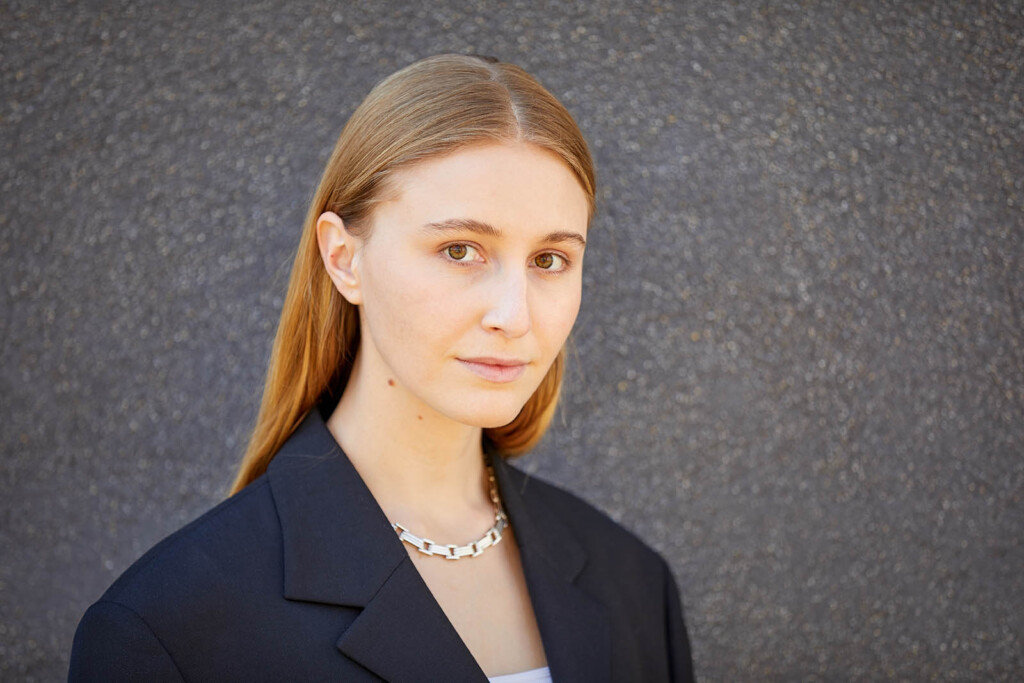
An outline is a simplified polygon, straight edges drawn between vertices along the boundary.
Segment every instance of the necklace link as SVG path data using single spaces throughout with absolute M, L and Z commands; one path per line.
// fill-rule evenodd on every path
M 490 489 L 490 496 L 495 512 L 495 524 L 479 539 L 466 545 L 438 544 L 429 539 L 419 537 L 400 524 L 391 521 L 391 526 L 398 534 L 399 540 L 408 543 L 427 556 L 440 556 L 450 560 L 457 560 L 466 557 L 478 557 L 485 550 L 499 543 L 502 539 L 502 533 L 508 526 L 508 520 L 499 498 L 492 468 L 488 466 L 488 470 Z

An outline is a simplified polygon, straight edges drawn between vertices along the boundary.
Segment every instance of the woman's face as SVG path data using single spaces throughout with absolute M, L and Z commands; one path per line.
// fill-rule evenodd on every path
M 368 240 L 354 240 L 352 272 L 358 285 L 346 297 L 360 305 L 361 330 L 360 363 L 367 380 L 387 385 L 401 399 L 470 426 L 495 427 L 511 422 L 540 383 L 565 342 L 577 316 L 581 300 L 582 266 L 588 219 L 588 199 L 571 169 L 553 153 L 527 143 L 492 144 L 471 147 L 417 164 L 395 174 L 388 198 L 372 214 Z

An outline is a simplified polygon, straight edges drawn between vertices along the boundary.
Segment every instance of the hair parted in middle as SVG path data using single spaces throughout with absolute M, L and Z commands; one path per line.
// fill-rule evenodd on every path
M 426 58 L 401 69 L 378 84 L 353 113 L 338 138 L 306 216 L 270 358 L 262 400 L 254 429 L 231 491 L 238 492 L 264 472 L 271 459 L 309 411 L 324 397 L 339 398 L 348 380 L 360 339 L 358 310 L 337 291 L 324 269 L 317 242 L 316 222 L 326 210 L 338 214 L 351 234 L 367 239 L 373 206 L 388 197 L 389 181 L 395 170 L 475 144 L 491 142 L 527 142 L 547 150 L 561 158 L 576 176 L 588 199 L 588 217 L 594 215 L 595 181 L 592 159 L 581 132 L 567 109 L 536 80 L 519 67 L 489 57 L 447 54 Z M 510 424 L 484 430 L 484 438 L 503 456 L 521 454 L 541 440 L 557 405 L 564 367 L 564 348 L 533 395 Z

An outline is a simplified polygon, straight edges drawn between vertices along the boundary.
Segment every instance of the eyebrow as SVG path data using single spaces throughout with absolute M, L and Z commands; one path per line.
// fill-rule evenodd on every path
M 473 219 L 454 218 L 425 224 L 424 228 L 430 232 L 442 233 L 461 232 L 471 232 L 496 238 L 500 238 L 502 234 L 500 230 L 490 224 Z M 544 236 L 541 241 L 550 243 L 569 242 L 577 243 L 581 248 L 586 246 L 586 240 L 580 233 L 569 231 L 554 231 Z

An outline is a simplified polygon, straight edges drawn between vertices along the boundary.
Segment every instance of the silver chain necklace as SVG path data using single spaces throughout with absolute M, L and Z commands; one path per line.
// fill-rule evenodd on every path
M 392 527 L 398 534 L 400 540 L 410 544 L 423 554 L 430 556 L 440 556 L 450 560 L 457 560 L 467 557 L 477 557 L 486 549 L 499 543 L 502 538 L 502 532 L 509 524 L 498 495 L 493 469 L 488 465 L 489 488 L 490 496 L 495 511 L 495 523 L 480 539 L 466 545 L 438 544 L 429 539 L 422 538 L 413 534 L 401 524 L 391 522 Z

